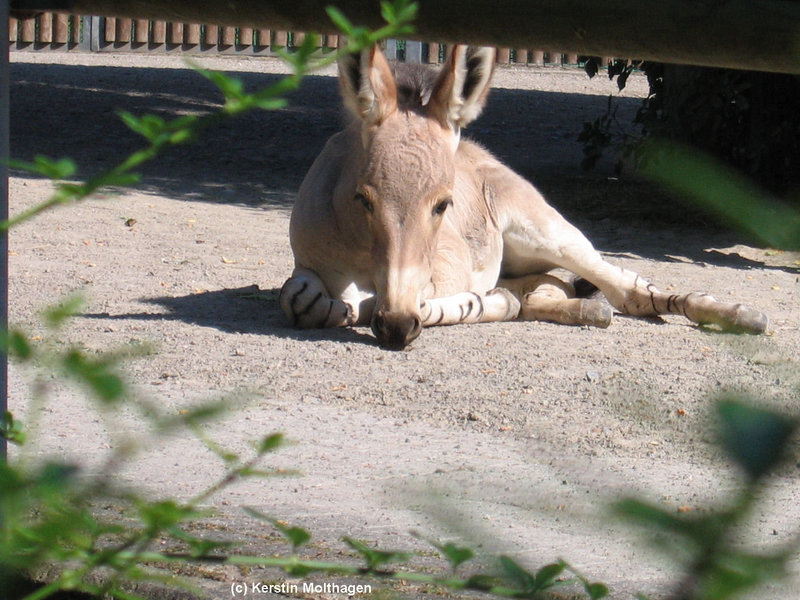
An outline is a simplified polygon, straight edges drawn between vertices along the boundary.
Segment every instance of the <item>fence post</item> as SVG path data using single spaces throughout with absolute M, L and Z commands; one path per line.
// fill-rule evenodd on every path
M 103 32 L 101 30 L 101 17 L 95 16 L 81 16 L 81 26 L 83 32 L 80 43 L 80 48 L 87 51 L 96 52 L 100 50 Z
M 386 42 L 384 51 L 385 55 L 388 60 L 395 60 L 398 58 L 397 53 L 397 40 L 393 39 L 387 39 Z
M 406 41 L 405 62 L 410 63 L 423 63 L 424 45 L 422 42 L 416 41 Z
M 64 14 L 56 14 L 53 23 L 53 45 L 66 45 L 68 48 L 69 40 L 69 16 Z
M 8 220 L 8 174 L 7 161 L 9 157 L 9 90 L 10 84 L 8 15 L 10 10 L 8 0 L 0 0 L 0 55 L 0 220 Z M 7 330 L 8 321 L 8 232 L 0 232 L 0 329 Z M 7 408 L 8 386 L 7 382 L 8 372 L 7 355 L 0 351 L 0 418 L 4 418 Z M 0 439 L 0 461 L 7 460 L 7 443 L 4 437 Z M 6 598 L 6 593 L 4 589 L 0 594 L 0 598 Z

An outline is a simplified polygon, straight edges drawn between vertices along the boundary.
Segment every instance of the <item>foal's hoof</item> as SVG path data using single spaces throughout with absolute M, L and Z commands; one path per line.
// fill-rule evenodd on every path
M 583 299 L 581 303 L 579 320 L 581 324 L 602 328 L 606 328 L 610 325 L 613 315 L 612 307 L 606 302 L 602 300 L 587 299 Z
M 725 328 L 726 330 L 757 335 L 765 332 L 769 323 L 768 317 L 763 313 L 746 305 L 738 304 L 735 310 L 735 315 L 731 322 Z

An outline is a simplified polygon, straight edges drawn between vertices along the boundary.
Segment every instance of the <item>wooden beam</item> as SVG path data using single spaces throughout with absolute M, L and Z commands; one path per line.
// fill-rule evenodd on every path
M 419 0 L 420 7 L 414 39 L 435 42 L 457 42 L 519 48 L 555 48 L 567 53 L 647 59 L 665 62 L 792 73 L 800 73 L 800 2 L 786 0 L 577 0 Z M 334 3 L 354 22 L 371 27 L 381 26 L 377 0 L 157 0 L 48 0 L 76 13 L 160 19 L 179 22 L 196 22 L 287 30 L 334 33 L 323 7 Z M 47 0 L 17 0 L 11 4 L 16 8 L 41 7 Z

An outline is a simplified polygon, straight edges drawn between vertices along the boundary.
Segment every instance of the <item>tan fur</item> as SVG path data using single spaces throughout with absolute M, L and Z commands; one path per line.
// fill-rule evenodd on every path
M 369 323 L 382 347 L 402 349 L 418 335 L 422 326 L 525 318 L 606 327 L 611 321 L 612 309 L 603 301 L 575 298 L 573 287 L 544 273 L 561 266 L 595 284 L 617 311 L 634 315 L 683 314 L 697 323 L 714 323 L 724 328 L 759 333 L 766 329 L 766 316 L 741 305 L 721 303 L 704 294 L 663 294 L 635 273 L 607 264 L 587 239 L 546 202 L 534 187 L 478 145 L 460 138 L 460 129 L 478 116 L 485 102 L 495 55 L 491 50 L 456 46 L 438 75 L 396 67 L 394 72 L 376 47 L 339 63 L 343 102 L 356 119 L 348 128 L 331 138 L 311 168 L 299 190 L 289 230 L 297 268 L 282 290 L 280 304 L 293 323 L 301 327 L 327 327 Z

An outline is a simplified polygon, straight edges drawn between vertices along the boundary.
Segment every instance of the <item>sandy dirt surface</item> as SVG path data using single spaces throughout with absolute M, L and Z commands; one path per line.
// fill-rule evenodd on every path
M 800 348 L 798 256 L 751 247 L 641 182 L 611 177 L 608 163 L 589 175 L 580 171 L 581 146 L 575 141 L 583 122 L 599 115 L 616 85 L 574 70 L 502 68 L 485 114 L 467 132 L 535 182 L 611 261 L 634 270 L 666 289 L 703 291 L 758 307 L 771 317 L 768 336 L 729 336 L 697 328 L 680 318 L 647 321 L 617 316 L 607 331 L 536 323 L 504 323 L 429 329 L 406 351 L 395 353 L 378 349 L 368 329 L 298 332 L 286 324 L 276 294 L 293 267 L 287 226 L 294 191 L 327 137 L 338 129 L 341 114 L 332 73 L 311 77 L 283 111 L 248 115 L 210 132 L 199 143 L 170 151 L 146 168 L 139 187 L 48 213 L 11 234 L 11 321 L 35 335 L 45 335 L 38 311 L 63 296 L 79 290 L 89 299 L 85 311 L 71 322 L 60 343 L 79 343 L 91 352 L 145 342 L 156 350 L 126 363 L 125 372 L 137 390 L 170 414 L 224 394 L 232 413 L 206 430 L 219 442 L 245 453 L 251 440 L 282 430 L 295 444 L 270 457 L 264 466 L 300 469 L 301 477 L 245 481 L 209 499 L 217 514 L 212 531 L 240 539 L 253 554 L 276 552 L 273 532 L 241 512 L 244 504 L 312 530 L 311 557 L 348 559 L 340 538 L 346 534 L 388 548 L 426 549 L 409 531 L 470 544 L 483 553 L 508 552 L 533 569 L 561 556 L 610 588 L 614 598 L 631 598 L 637 590 L 660 597 L 675 575 L 635 530 L 608 518 L 607 503 L 623 494 L 636 494 L 675 510 L 701 511 L 722 499 L 735 485 L 728 462 L 716 451 L 710 422 L 714 398 L 724 390 L 749 391 L 771 404 L 796 413 Z M 12 154 L 26 160 L 37 154 L 74 157 L 84 175 L 114 164 L 141 144 L 115 116 L 116 110 L 172 116 L 204 113 L 219 106 L 221 96 L 177 57 L 103 56 L 17 53 L 12 56 Z M 133 436 L 145 446 L 120 476 L 135 488 L 190 499 L 223 473 L 222 465 L 192 434 L 181 431 L 155 441 L 145 436 L 144 425 L 127 412 L 109 424 L 74 389 L 51 382 L 50 399 L 39 415 L 44 430 L 34 454 L 80 461 L 90 473 L 120 437 Z M 746 538 L 763 548 L 797 535 L 800 463 L 782 471 L 759 503 Z M 232 583 L 294 582 L 279 573 L 208 568 L 194 573 L 213 599 L 230 598 Z M 250 89 L 276 80 L 281 65 L 272 59 L 206 59 L 204 64 L 240 75 Z M 10 182 L 11 209 L 14 214 L 46 198 L 51 184 L 15 171 Z M 25 415 L 32 373 L 12 367 L 10 407 Z M 618 100 L 620 121 L 629 121 L 647 84 L 634 76 Z M 789 581 L 753 598 L 796 598 L 797 560 Z M 395 585 L 400 598 L 442 597 L 437 589 Z

